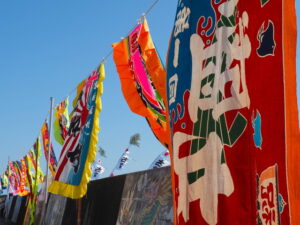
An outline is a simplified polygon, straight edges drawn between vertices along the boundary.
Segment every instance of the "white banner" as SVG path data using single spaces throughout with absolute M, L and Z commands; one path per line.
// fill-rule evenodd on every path
M 151 164 L 149 168 L 150 169 L 160 168 L 166 166 L 170 165 L 170 161 L 169 152 L 167 151 L 162 153 L 151 163 Z

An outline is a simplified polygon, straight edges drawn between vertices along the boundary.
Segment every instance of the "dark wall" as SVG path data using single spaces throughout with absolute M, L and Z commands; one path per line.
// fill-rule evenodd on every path
M 93 181 L 88 184 L 88 190 L 86 195 L 82 199 L 76 200 L 68 198 L 66 203 L 65 212 L 63 216 L 62 225 L 72 225 L 76 224 L 77 218 L 77 208 L 80 208 L 80 219 L 82 225 L 115 225 L 117 220 L 122 194 L 123 188 L 125 181 L 126 175 L 122 175 Z
M 44 225 L 76 225 L 79 217 L 81 225 L 117 225 L 130 223 L 136 225 L 144 224 L 161 225 L 169 225 L 173 224 L 172 197 L 170 169 L 169 167 L 159 169 L 144 171 L 113 177 L 93 181 L 88 184 L 88 190 L 86 195 L 81 199 L 76 200 L 57 195 L 50 194 L 47 203 L 46 217 L 44 219 Z M 10 198 L 6 203 L 7 214 L 6 218 L 19 224 L 21 216 L 24 215 L 26 209 L 25 202 L 27 199 L 15 196 Z M 80 215 L 78 218 L 78 212 Z
M 83 223 L 81 224 L 88 225 L 97 225 L 101 224 L 106 225 L 115 225 L 117 220 L 119 208 L 126 176 L 122 174 L 122 176 L 113 177 L 95 181 L 92 181 L 89 186 L 87 194 L 83 202 L 83 208 L 82 212 L 84 213 L 83 217 Z

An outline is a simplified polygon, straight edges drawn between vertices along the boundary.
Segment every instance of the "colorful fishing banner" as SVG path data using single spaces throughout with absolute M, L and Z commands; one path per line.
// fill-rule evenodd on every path
M 28 169 L 31 169 L 29 170 L 33 172 L 31 173 L 35 173 L 36 163 L 36 154 L 34 150 L 32 148 L 27 154 L 27 159 L 29 163 L 32 163 L 28 165 Z M 32 171 L 33 169 L 34 171 Z
M 6 174 L 4 174 L 6 173 L 2 174 L 1 178 L 2 184 L 2 188 L 5 189 L 8 187 L 8 178 Z
M 41 129 L 42 140 L 43 142 L 44 153 L 46 160 L 47 162 L 48 160 L 49 142 L 49 136 L 48 125 L 47 121 L 45 121 Z M 49 168 L 51 172 L 52 176 L 54 176 L 56 172 L 57 166 L 57 161 L 53 147 L 51 143 L 50 149 L 50 153 Z
M 92 72 L 90 76 L 85 81 L 80 83 L 77 90 L 79 94 L 76 98 L 77 102 L 72 114 L 70 126 L 62 149 L 56 174 L 49 188 L 50 192 L 72 198 L 80 198 L 86 194 L 87 188 L 87 184 L 89 181 L 92 174 L 91 169 L 91 163 L 94 161 L 97 151 L 98 133 L 100 129 L 99 126 L 99 115 L 102 108 L 101 101 L 101 96 L 103 92 L 103 82 L 105 74 L 103 62 L 98 69 Z
M 21 160 L 21 169 L 20 186 L 18 195 L 23 196 L 25 196 L 29 194 L 29 190 L 28 190 L 29 188 L 28 183 L 27 170 L 25 162 L 23 158 Z
M 30 159 L 27 153 L 23 158 L 26 168 L 27 177 L 29 190 L 30 194 L 32 193 L 33 189 L 32 184 L 33 186 L 33 175 L 31 170 L 32 170 L 30 166 Z
M 11 172 L 10 171 L 10 167 L 9 162 L 7 166 L 7 167 L 3 175 L 2 176 L 2 180 L 4 184 L 4 186 L 8 187 L 7 188 L 7 192 L 8 194 L 13 192 L 9 191 L 11 190 L 10 187 L 10 176 Z
M 146 19 L 144 19 L 143 23 L 136 26 L 136 27 L 128 36 L 118 43 L 113 44 L 113 57 L 118 71 L 124 97 L 131 111 L 146 118 L 154 134 L 161 143 L 167 147 L 170 142 L 169 126 L 167 121 L 166 108 L 166 72 L 152 41 Z
M 9 184 L 10 188 L 9 192 L 13 194 L 13 195 L 17 195 L 19 191 L 20 183 L 20 176 L 18 172 L 17 168 L 15 168 L 15 163 L 12 161 L 10 161 L 9 164 Z
M 35 216 L 36 204 L 36 200 L 38 192 L 39 184 L 43 181 L 44 175 L 40 167 L 41 146 L 41 144 L 40 137 L 38 137 L 32 148 L 29 152 L 25 157 L 24 162 L 26 166 L 27 164 L 27 171 L 28 177 L 30 181 L 30 196 L 27 209 L 26 214 L 29 213 L 30 220 L 29 221 L 29 225 L 30 225 L 34 224 Z
M 14 173 L 16 173 L 16 174 L 20 181 L 21 177 L 21 162 L 17 160 L 16 161 L 12 161 L 12 165 Z
M 171 165 L 170 164 L 170 155 L 169 151 L 165 151 L 163 152 L 156 157 L 154 161 L 153 161 L 149 167 L 149 169 L 154 169 L 163 167 Z
M 4 193 L 3 192 L 2 178 L 0 176 L 0 194 Z
M 300 168 L 299 160 L 300 156 L 300 139 L 296 97 L 295 48 L 296 35 L 295 4 L 294 0 L 273 0 L 241 1 L 237 0 L 199 1 L 179 0 L 176 17 L 169 48 L 167 69 L 168 105 L 172 137 L 172 164 L 175 224 L 184 225 L 198 224 L 221 225 L 241 224 L 246 225 L 260 224 L 277 225 L 300 224 L 299 208 L 300 204 L 299 190 Z
M 37 184 L 41 183 L 42 181 L 43 183 L 44 178 L 44 174 L 42 170 L 40 164 L 41 166 L 39 159 L 40 161 L 41 153 L 41 143 L 40 138 L 39 136 L 36 140 L 36 141 L 33 146 L 33 151 L 36 163 L 34 166 L 35 166 L 35 170 L 37 171 L 36 174 Z
M 56 106 L 54 114 L 55 118 L 56 118 L 53 124 L 54 136 L 55 140 L 60 144 L 63 145 L 68 132 L 69 126 L 70 124 L 69 119 L 68 106 L 69 102 L 68 97 L 66 99 Z
M 34 145 L 34 149 L 36 162 L 35 169 L 35 176 L 33 180 L 32 187 L 32 192 L 30 200 L 28 205 L 28 209 L 30 209 L 30 223 L 28 224 L 32 225 L 34 224 L 36 207 L 36 203 L 37 199 L 38 191 L 39 184 L 43 181 L 44 175 L 40 167 L 40 163 L 41 149 L 40 137 L 38 137 Z

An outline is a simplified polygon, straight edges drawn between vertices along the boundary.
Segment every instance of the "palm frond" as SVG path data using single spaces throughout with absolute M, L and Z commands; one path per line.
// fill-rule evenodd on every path
M 106 158 L 106 153 L 104 149 L 100 146 L 98 147 L 98 151 L 100 155 L 101 156 Z
M 139 147 L 140 145 L 140 141 L 139 143 L 140 139 L 140 134 L 138 133 L 136 134 L 134 134 L 134 135 L 130 137 L 130 141 L 129 144 L 132 145 Z

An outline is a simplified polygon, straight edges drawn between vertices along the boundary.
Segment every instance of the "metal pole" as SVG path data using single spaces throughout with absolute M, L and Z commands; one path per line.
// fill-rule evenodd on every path
M 49 167 L 50 155 L 52 149 L 51 148 L 51 139 L 52 123 L 53 108 L 54 102 L 54 98 L 52 97 L 50 97 L 50 103 L 51 101 L 50 107 L 50 111 L 49 128 L 49 133 L 48 150 L 47 164 L 46 173 L 46 187 L 45 200 L 45 204 L 47 203 L 48 193 L 48 175 Z
M 52 120 L 53 108 L 54 102 L 54 98 L 52 97 L 50 97 L 50 117 L 49 122 L 50 126 L 49 131 L 49 138 L 47 148 L 48 146 L 48 152 L 46 166 L 46 171 L 45 180 L 46 178 L 45 185 L 46 183 L 45 192 L 45 199 L 44 204 L 42 210 L 41 217 L 39 225 L 40 225 L 44 224 L 45 220 L 45 215 L 47 203 L 48 195 L 48 177 L 49 169 L 50 153 L 51 147 L 50 149 L 51 143 L 51 138 Z

